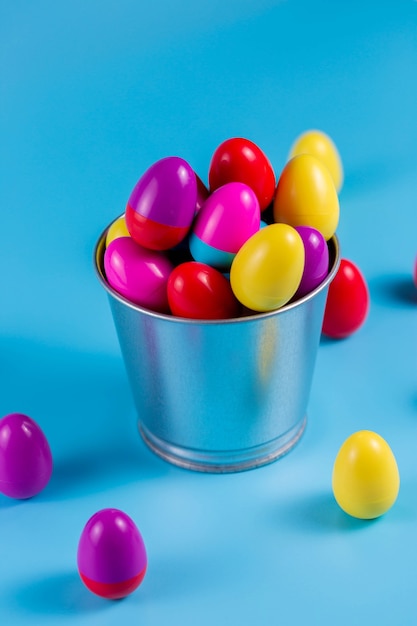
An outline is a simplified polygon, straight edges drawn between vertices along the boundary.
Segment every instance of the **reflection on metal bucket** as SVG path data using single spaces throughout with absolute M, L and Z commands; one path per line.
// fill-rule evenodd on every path
M 273 312 L 217 322 L 185 319 L 154 313 L 130 303 L 110 288 L 106 281 L 103 268 L 105 233 L 99 239 L 95 253 L 96 270 L 100 281 L 107 291 L 117 333 L 138 416 L 140 433 L 149 447 L 166 460 L 189 469 L 213 472 L 228 472 L 245 470 L 271 462 L 289 451 L 301 437 L 306 423 L 306 412 L 319 342 L 328 287 L 339 266 L 339 250 L 336 236 L 329 241 L 330 271 L 325 281 L 310 294 Z

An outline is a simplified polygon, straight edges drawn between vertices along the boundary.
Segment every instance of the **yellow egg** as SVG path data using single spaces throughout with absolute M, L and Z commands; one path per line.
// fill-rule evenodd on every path
M 336 231 L 339 219 L 339 202 L 337 192 L 333 180 L 327 167 L 317 158 L 308 154 L 302 154 L 294 157 L 284 166 L 278 181 L 274 202 L 274 221 L 288 224 L 292 226 L 309 226 L 320 231 L 326 240 L 330 239 Z
M 300 283 L 304 267 L 305 254 L 303 242 L 297 231 L 289 225 L 283 224 L 273 224 L 263 228 L 247 240 L 234 257 L 230 272 L 230 280 L 233 292 L 239 301 L 245 306 L 254 311 L 263 312 L 274 310 L 282 306 L 292 298 Z
M 118 238 L 123 237 L 130 236 L 129 232 L 126 225 L 125 216 L 123 215 L 114 221 L 110 226 L 107 233 L 106 240 L 106 247 L 114 240 Z
M 370 519 L 378 517 L 390 509 L 396 500 L 399 491 L 400 481 L 399 472 L 395 458 L 387 442 L 379 435 L 371 431 L 363 430 L 355 433 L 348 437 L 339 450 L 333 467 L 332 482 L 333 493 L 338 504 L 345 512 L 354 517 L 364 519 Z
M 294 143 L 290 151 L 289 159 L 297 155 L 306 153 L 316 157 L 324 163 L 329 170 L 334 182 L 337 191 L 339 192 L 342 188 L 344 176 L 342 162 L 337 148 L 333 141 L 326 133 L 318 130 L 308 130 L 299 136 Z

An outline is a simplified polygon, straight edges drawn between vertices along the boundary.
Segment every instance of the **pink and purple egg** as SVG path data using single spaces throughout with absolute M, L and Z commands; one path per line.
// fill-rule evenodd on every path
M 126 224 L 131 237 L 141 246 L 154 250 L 167 250 L 179 244 L 188 233 L 198 205 L 197 191 L 201 202 L 204 191 L 201 186 L 198 193 L 196 175 L 192 168 L 184 159 L 175 156 L 162 158 L 149 167 L 136 184 L 129 198 L 125 213 Z
M 41 428 L 33 419 L 22 413 L 12 413 L 0 419 L 0 492 L 9 497 L 19 499 L 26 499 L 35 496 L 45 488 L 51 477 L 53 466 L 52 456 L 49 444 Z
M 305 253 L 305 264 L 300 284 L 294 297 L 296 299 L 303 297 L 315 289 L 326 278 L 329 268 L 329 256 L 328 247 L 325 239 L 321 233 L 314 228 L 307 226 L 299 226 L 294 228 L 300 235 L 304 245 Z
M 110 286 L 118 293 L 134 304 L 161 313 L 169 313 L 169 307 L 167 293 L 167 282 L 173 267 L 172 263 L 163 252 L 148 249 L 139 245 L 130 237 L 121 237 L 112 241 L 106 249 L 104 255 L 104 267 L 106 278 Z
M 215 190 L 206 200 L 197 214 L 189 240 L 190 251 L 194 260 L 211 266 L 222 271 L 228 271 L 235 255 L 245 242 L 260 229 L 260 207 L 256 194 L 248 185 L 238 182 L 231 182 L 224 185 Z
M 114 508 L 106 508 L 95 513 L 87 522 L 80 537 L 77 553 L 77 564 L 80 577 L 87 588 L 96 595 L 109 599 L 120 599 L 129 595 L 142 583 L 147 570 L 147 557 L 145 545 L 139 529 L 131 518 L 124 512 Z

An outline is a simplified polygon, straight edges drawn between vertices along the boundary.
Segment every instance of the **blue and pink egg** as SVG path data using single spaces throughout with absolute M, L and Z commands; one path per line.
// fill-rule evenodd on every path
M 191 233 L 189 242 L 191 254 L 196 261 L 207 264 L 223 271 L 228 271 L 237 252 L 247 240 L 260 229 L 260 209 L 258 200 L 254 192 L 248 185 L 238 182 L 230 182 L 213 191 L 201 208 L 197 216 Z

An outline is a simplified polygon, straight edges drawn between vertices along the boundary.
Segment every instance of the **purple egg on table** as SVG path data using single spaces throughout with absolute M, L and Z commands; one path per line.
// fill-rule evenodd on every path
M 322 234 L 317 230 L 311 227 L 305 226 L 297 226 L 295 229 L 301 237 L 304 244 L 305 252 L 305 264 L 301 282 L 293 299 L 301 298 L 315 289 L 327 276 L 329 267 L 329 254 L 326 241 Z
M 26 415 L 19 413 L 12 413 L 0 419 L 0 492 L 9 497 L 20 499 L 30 498 L 42 491 L 49 481 L 52 473 L 53 463 L 50 447 L 44 433 L 36 422 Z

